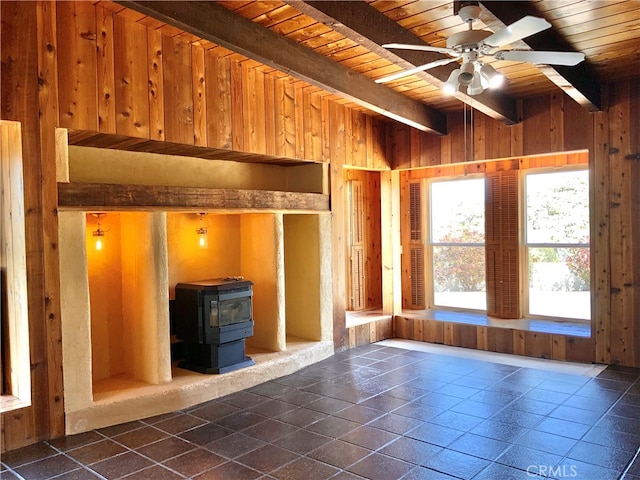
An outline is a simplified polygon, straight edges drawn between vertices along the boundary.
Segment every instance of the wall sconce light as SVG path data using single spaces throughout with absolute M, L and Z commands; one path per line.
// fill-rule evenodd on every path
M 199 218 L 200 226 L 196 230 L 198 238 L 198 247 L 202 249 L 208 249 L 208 243 L 207 228 L 203 225 L 203 221 L 204 217 L 208 213 L 199 213 Z
M 105 231 L 102 227 L 101 222 L 101 217 L 105 215 L 104 213 L 96 213 L 92 214 L 97 218 L 97 229 L 92 232 L 92 234 L 95 239 L 95 249 L 99 251 L 103 249 L 104 245 L 104 241 L 103 237 L 105 236 Z

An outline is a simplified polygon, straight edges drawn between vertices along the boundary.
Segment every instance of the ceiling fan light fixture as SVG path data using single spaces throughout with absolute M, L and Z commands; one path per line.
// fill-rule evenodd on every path
M 470 85 L 474 78 L 475 69 L 474 64 L 470 63 L 463 63 L 460 69 L 460 73 L 458 76 L 458 81 L 460 85 L 464 85 L 466 86 Z
M 473 79 L 471 83 L 467 88 L 467 94 L 471 96 L 477 95 L 482 93 L 484 89 L 482 84 L 481 77 L 480 73 L 476 71 L 473 76 Z
M 458 79 L 460 73 L 460 69 L 454 69 L 450 74 L 447 81 L 443 87 L 443 92 L 448 95 L 452 95 L 456 93 L 458 89 L 459 84 Z
M 484 64 L 480 70 L 480 74 L 487 84 L 489 88 L 498 88 L 503 84 L 504 80 L 504 76 L 497 71 L 489 64 Z

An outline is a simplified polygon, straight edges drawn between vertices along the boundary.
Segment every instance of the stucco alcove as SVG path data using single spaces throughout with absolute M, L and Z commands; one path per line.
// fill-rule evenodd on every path
M 61 134 L 58 149 L 60 275 L 66 434 L 73 434 L 182 409 L 291 373 L 333 354 L 331 279 L 331 221 L 327 206 L 318 210 L 283 208 L 277 203 L 266 206 L 210 204 L 199 207 L 184 201 L 184 205 L 124 205 L 108 198 L 99 207 L 89 198 L 85 205 L 73 204 L 65 197 L 64 188 L 81 185 L 124 185 L 169 186 L 180 197 L 181 188 L 222 189 L 226 192 L 249 191 L 258 196 L 263 192 L 307 194 L 326 197 L 327 167 L 319 164 L 269 165 L 72 146 L 66 144 L 67 135 Z M 246 340 L 246 349 L 256 365 L 221 375 L 205 375 L 178 368 L 171 356 L 169 301 L 173 298 L 176 283 L 238 274 L 254 282 L 254 336 Z M 198 249 L 196 230 L 200 223 L 199 211 L 209 213 L 202 219 L 208 231 L 208 249 Z M 103 250 L 95 250 L 92 232 L 98 227 L 96 213 L 101 212 L 101 226 L 105 231 Z

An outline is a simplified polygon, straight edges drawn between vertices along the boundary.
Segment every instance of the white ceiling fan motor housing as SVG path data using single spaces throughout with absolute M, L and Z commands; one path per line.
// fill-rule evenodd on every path
M 493 34 L 493 32 L 486 30 L 468 30 L 452 34 L 447 40 L 447 47 L 454 50 L 459 53 L 469 50 L 479 50 L 482 44 L 483 40 Z

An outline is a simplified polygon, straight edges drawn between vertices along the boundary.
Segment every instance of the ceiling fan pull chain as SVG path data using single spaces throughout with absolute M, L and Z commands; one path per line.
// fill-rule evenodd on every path
M 474 121 L 473 106 L 470 106 L 471 113 L 470 126 L 470 132 L 471 154 L 471 161 L 475 161 L 474 136 Z
M 466 107 L 466 103 L 463 103 L 463 116 L 464 116 L 463 120 L 464 130 L 463 129 L 464 135 L 464 160 L 466 163 L 467 159 L 467 120 Z

